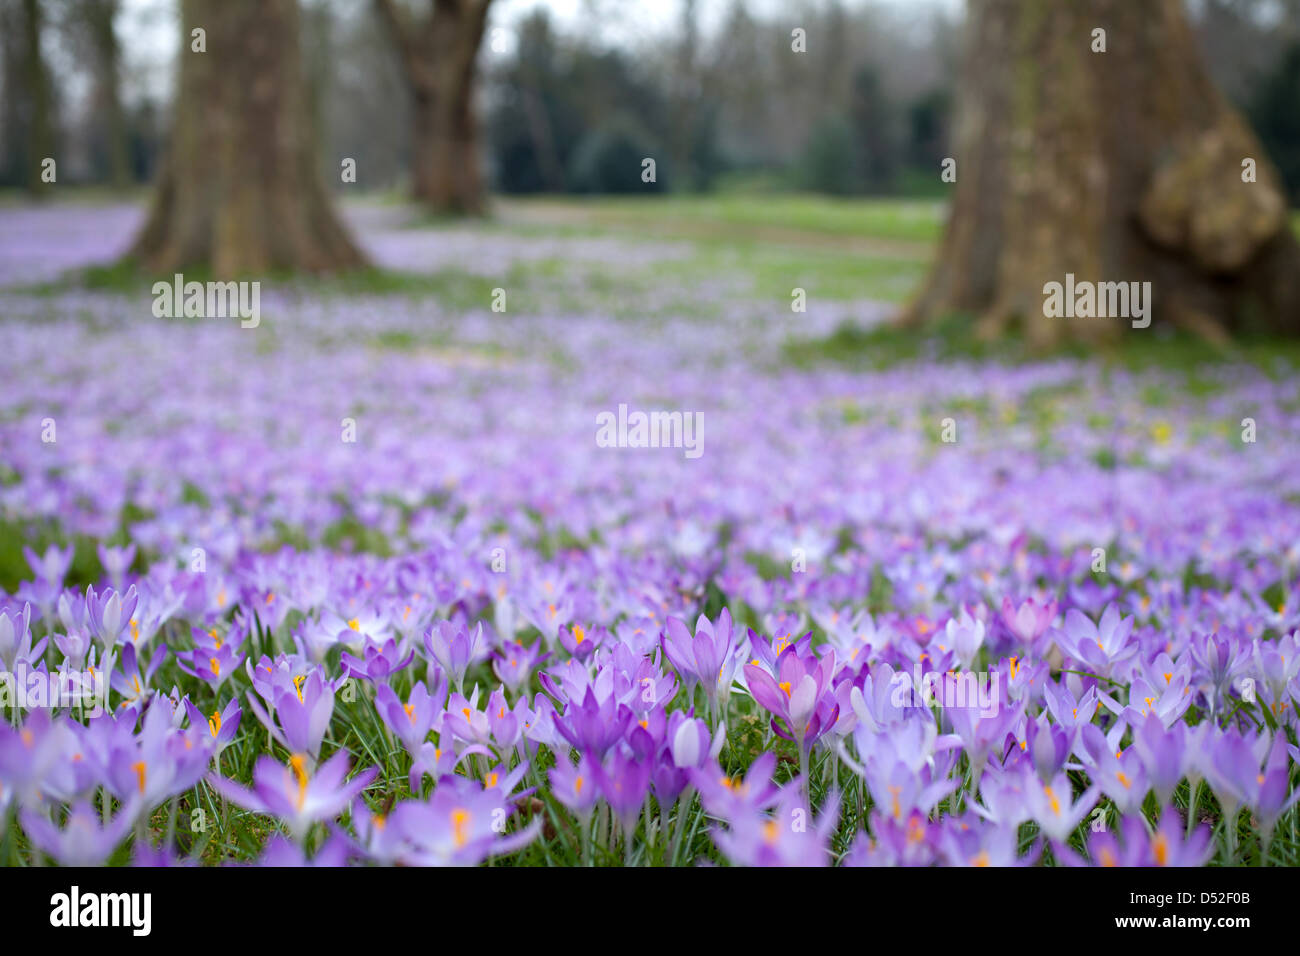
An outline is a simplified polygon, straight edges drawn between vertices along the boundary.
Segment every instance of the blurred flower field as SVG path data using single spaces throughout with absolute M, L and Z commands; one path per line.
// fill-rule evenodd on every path
M 0 681 L 0 863 L 112 863 L 753 865 L 1286 864 L 1300 863 L 1295 706 L 1300 702 L 1300 380 L 1286 357 L 1136 365 L 1093 355 L 1007 362 L 920 345 L 908 359 L 822 361 L 838 342 L 864 342 L 921 275 L 933 216 L 900 207 L 892 233 L 840 254 L 817 242 L 814 212 L 789 231 L 732 223 L 735 241 L 696 232 L 692 215 L 616 229 L 619 207 L 521 208 L 495 225 L 449 226 L 407 221 L 392 207 L 351 208 L 360 239 L 387 273 L 263 283 L 260 321 L 153 318 L 149 288 L 101 267 L 72 282 L 58 275 L 119 254 L 139 215 L 132 207 L 61 206 L 0 213 Z M 600 447 L 596 416 L 622 406 L 701 413 L 701 449 Z M 33 699 L 28 689 L 59 673 L 107 681 L 108 709 Z M 793 287 L 807 289 L 807 312 L 791 312 Z

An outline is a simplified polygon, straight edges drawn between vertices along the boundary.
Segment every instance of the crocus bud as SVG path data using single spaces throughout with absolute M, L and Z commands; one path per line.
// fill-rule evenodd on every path
M 700 752 L 700 733 L 693 720 L 684 720 L 677 729 L 672 744 L 672 754 L 675 765 L 679 768 L 693 767 L 697 765 Z

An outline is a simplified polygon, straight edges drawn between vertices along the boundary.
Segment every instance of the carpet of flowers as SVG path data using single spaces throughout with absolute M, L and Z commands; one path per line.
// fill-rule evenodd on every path
M 35 289 L 20 246 L 64 267 L 114 252 L 136 213 L 59 208 L 31 214 L 0 240 L 0 282 L 0 573 L 0 675 L 11 675 L 0 723 L 0 863 L 122 863 L 751 865 L 1294 864 L 1300 861 L 1296 736 L 1300 675 L 1300 377 L 1229 363 L 1187 374 L 1062 358 L 1018 365 L 925 359 L 875 372 L 783 363 L 783 341 L 828 334 L 844 315 L 747 300 L 725 284 L 696 291 L 707 319 L 642 302 L 647 317 L 613 319 L 587 289 L 530 291 L 493 278 L 522 260 L 586 261 L 615 275 L 636 244 L 483 235 L 467 248 L 457 232 L 370 229 L 368 247 L 402 269 L 437 262 L 482 272 L 512 296 L 506 313 L 417 294 L 318 295 L 302 284 L 263 290 L 263 322 L 153 319 L 146 292 Z M 597 446 L 596 415 L 619 406 L 703 412 L 703 453 Z M 107 675 L 108 710 L 17 700 L 18 679 L 66 672 Z M 850 302 L 843 310 L 870 322 L 879 312 Z M 642 260 L 683 254 L 660 242 Z

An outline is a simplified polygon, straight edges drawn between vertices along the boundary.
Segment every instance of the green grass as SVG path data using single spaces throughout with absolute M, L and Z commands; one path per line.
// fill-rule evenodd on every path
M 793 364 L 805 368 L 828 362 L 856 368 L 877 369 L 924 359 L 945 361 L 984 360 L 1012 364 L 1043 360 L 1044 355 L 1033 350 L 1019 338 L 1011 337 L 990 341 L 981 340 L 972 333 L 974 321 L 970 315 L 952 314 L 923 329 L 886 326 L 866 330 L 846 323 L 824 338 L 788 341 L 784 354 Z M 1205 365 L 1245 362 L 1275 377 L 1289 375 L 1300 366 L 1300 341 L 1265 337 L 1242 337 L 1223 347 L 1187 333 L 1150 330 L 1135 330 L 1125 333 L 1112 348 L 1091 348 L 1078 344 L 1060 347 L 1051 356 L 1099 360 L 1107 364 L 1137 370 L 1156 367 L 1190 373 Z
M 737 238 L 752 236 L 768 239 L 822 237 L 854 238 L 928 244 L 940 238 L 945 205 L 939 200 L 919 200 L 836 198 L 801 193 L 761 195 L 734 193 L 695 196 L 595 197 L 588 199 L 557 197 L 499 200 L 496 205 L 502 220 L 577 225 L 615 230 L 649 230 L 656 236 L 688 238 L 724 234 Z

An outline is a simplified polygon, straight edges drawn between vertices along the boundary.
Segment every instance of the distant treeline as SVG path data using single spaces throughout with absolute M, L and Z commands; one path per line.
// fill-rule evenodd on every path
M 484 42 L 479 100 L 486 172 L 494 190 L 506 193 L 609 193 L 737 187 L 811 190 L 835 195 L 942 192 L 938 172 L 948 146 L 961 24 L 938 7 L 880 7 L 831 1 L 803 6 L 797 19 L 806 32 L 807 53 L 793 53 L 790 22 L 753 15 L 744 0 L 732 0 L 719 28 L 702 32 L 694 1 L 682 0 L 678 29 L 625 46 L 610 46 L 596 30 L 560 30 L 541 8 L 505 27 L 511 41 L 502 53 Z M 0 186 L 31 186 L 32 156 L 58 155 L 59 181 L 123 185 L 152 179 L 165 146 L 170 110 L 154 86 L 127 82 L 161 54 L 136 45 L 118 0 L 0 0 Z M 352 0 L 304 0 L 304 55 L 326 181 L 337 183 L 340 157 L 354 158 L 361 188 L 390 189 L 408 182 L 411 154 L 408 92 L 371 3 Z M 1216 80 L 1247 115 L 1282 172 L 1294 203 L 1300 198 L 1300 0 L 1284 0 L 1281 21 L 1269 0 L 1187 0 Z M 174 17 L 169 0 L 138 0 L 135 16 Z M 630 16 L 634 5 L 620 2 L 603 8 L 609 17 Z M 642 159 L 656 159 L 655 183 L 641 181 Z

